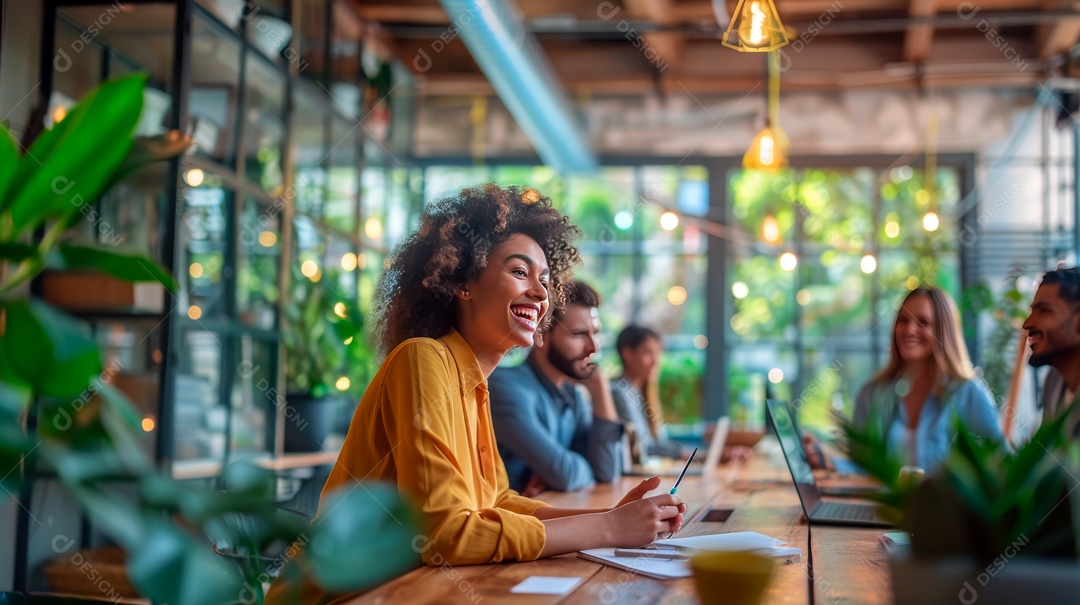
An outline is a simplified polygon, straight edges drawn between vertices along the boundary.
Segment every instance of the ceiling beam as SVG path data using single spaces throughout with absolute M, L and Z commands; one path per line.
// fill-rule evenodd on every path
M 347 0 L 348 6 L 365 22 L 364 27 L 367 32 L 374 37 L 383 59 L 392 56 L 411 72 L 417 75 L 423 72 L 418 70 L 415 63 L 416 55 L 403 49 L 396 39 L 386 32 L 377 21 L 365 18 L 362 13 L 362 9 L 369 6 L 357 0 Z
M 441 5 L 435 3 L 431 6 L 413 6 L 398 4 L 378 4 L 362 3 L 354 0 L 350 3 L 360 17 L 368 20 L 391 23 L 427 24 L 432 25 L 449 25 L 449 20 Z
M 917 25 L 906 29 L 902 56 L 905 61 L 918 62 L 924 61 L 929 56 L 934 30 L 932 25 Z M 936 14 L 937 6 L 936 0 L 911 0 L 909 7 L 909 17 L 931 17 Z
M 564 80 L 563 85 L 571 97 L 620 96 L 637 96 L 653 94 L 659 89 L 653 77 L 610 75 L 606 77 L 577 77 Z M 668 95 L 697 94 L 746 94 L 755 90 L 762 91 L 764 85 L 760 77 L 747 76 L 727 78 L 699 77 L 665 77 L 660 80 L 659 90 Z M 1039 76 L 1035 73 L 1004 70 L 997 74 L 975 74 L 967 75 L 945 74 L 922 75 L 922 82 L 935 88 L 1017 88 L 1028 89 L 1039 84 Z M 482 76 L 456 74 L 452 75 L 430 75 L 416 89 L 417 95 L 429 97 L 493 95 L 494 91 Z M 858 85 L 859 90 L 902 89 L 920 89 L 919 80 L 914 77 L 895 76 L 883 71 L 875 73 L 877 81 L 873 86 Z M 842 90 L 849 87 L 823 81 L 800 85 L 784 84 L 789 92 L 831 91 Z
M 1062 19 L 1050 25 L 1038 25 L 1035 32 L 1035 43 L 1038 50 L 1038 57 L 1044 59 L 1066 52 L 1080 41 L 1080 2 L 1070 1 L 1046 0 L 1043 6 L 1046 10 L 1061 9 L 1070 9 L 1078 11 L 1078 17 Z
M 909 10 L 909 0 L 775 0 L 782 21 L 806 20 L 815 21 L 821 16 L 838 9 L 845 13 L 895 13 Z M 938 10 L 944 13 L 955 15 L 959 9 L 972 10 L 973 3 L 979 10 L 988 12 L 1005 10 L 1014 11 L 1037 9 L 1042 8 L 1042 0 L 980 0 L 974 3 L 969 0 L 937 0 Z M 715 19 L 710 0 L 681 1 L 673 6 L 672 15 L 676 23 L 708 21 L 712 23 Z M 728 0 L 727 5 L 730 11 L 734 9 L 736 0 Z
M 644 57 L 662 73 L 670 66 L 674 66 L 676 72 L 683 56 L 684 38 L 674 32 L 649 32 L 641 35 L 645 43 L 639 49 Z M 662 25 L 670 25 L 674 23 L 672 16 L 672 0 L 623 0 L 628 19 L 649 21 Z M 655 52 L 657 59 L 650 58 L 650 48 Z

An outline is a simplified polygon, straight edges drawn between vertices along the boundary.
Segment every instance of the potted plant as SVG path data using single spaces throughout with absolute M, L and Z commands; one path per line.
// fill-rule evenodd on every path
M 354 304 L 350 303 L 338 287 L 338 274 L 332 270 L 324 274 L 321 269 L 308 275 L 295 263 L 290 274 L 289 298 L 285 306 L 282 333 L 286 357 L 287 408 L 284 440 L 286 451 L 320 451 L 326 439 L 338 423 L 339 412 L 346 408 L 353 386 L 347 362 L 354 351 L 363 346 L 362 317 Z
M 416 517 L 391 486 L 371 485 L 365 490 L 345 490 L 333 496 L 340 503 L 315 526 L 277 514 L 273 473 L 248 464 L 231 464 L 221 478 L 224 492 L 179 482 L 157 468 L 144 451 L 141 417 L 121 393 L 102 379 L 102 357 L 86 325 L 27 293 L 26 285 L 46 268 L 95 270 L 128 282 L 153 281 L 170 290 L 176 286 L 166 270 L 148 258 L 104 247 L 79 246 L 67 243 L 68 229 L 82 220 L 82 210 L 96 202 L 109 187 L 149 162 L 175 157 L 190 146 L 190 140 L 176 132 L 151 139 L 135 139 L 147 81 L 143 74 L 107 81 L 70 110 L 66 118 L 25 144 L 23 154 L 5 125 L 0 124 L 0 466 L 11 471 L 0 478 L 5 494 L 23 491 L 25 469 L 44 469 L 54 474 L 99 530 L 126 551 L 125 572 L 132 585 L 146 598 L 173 605 L 262 602 L 263 579 L 252 564 L 230 565 L 199 538 L 207 528 L 216 528 L 255 554 L 273 540 L 303 541 L 303 552 L 286 551 L 302 563 L 288 567 L 333 590 L 358 590 L 390 578 L 416 564 L 415 552 L 385 548 L 386 544 L 407 544 L 416 533 Z M 240 513 L 260 520 L 258 532 L 226 527 L 225 519 Z
M 891 553 L 890 562 L 896 604 L 976 603 L 990 605 L 1018 603 L 1037 595 L 1039 603 L 1074 603 L 1080 591 L 1080 493 L 1075 475 L 1080 466 L 1080 445 L 1068 437 L 1064 428 L 1065 415 L 1039 429 L 1030 440 L 1013 451 L 1003 444 L 981 440 L 959 424 L 950 455 L 939 469 L 920 482 L 904 482 L 901 459 L 888 454 L 881 423 L 874 419 L 862 428 L 845 423 L 846 449 L 852 460 L 886 487 L 886 492 L 878 496 L 884 515 L 910 534 L 911 550 Z

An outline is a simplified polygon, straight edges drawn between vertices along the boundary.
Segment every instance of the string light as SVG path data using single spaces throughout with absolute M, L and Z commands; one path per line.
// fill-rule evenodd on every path
M 259 243 L 263 246 L 269 248 L 275 245 L 277 241 L 277 235 L 271 231 L 263 231 L 259 233 L 258 239 Z
M 939 228 L 940 224 L 940 220 L 937 214 L 931 211 L 926 213 L 923 218 L 923 226 L 926 231 L 933 232 Z
M 864 273 L 869 274 L 873 273 L 877 267 L 877 263 L 876 258 L 872 255 L 868 254 L 861 259 L 860 266 L 861 269 Z
M 185 172 L 184 176 L 184 180 L 190 187 L 198 187 L 204 182 L 205 176 L 204 171 L 198 168 L 192 168 Z
M 370 217 L 365 223 L 365 233 L 370 240 L 377 240 L 381 238 L 383 231 L 380 221 L 375 217 Z
M 762 224 L 762 231 L 764 240 L 769 243 L 777 243 L 780 239 L 780 231 L 778 223 L 775 217 L 770 214 L 765 217 Z
M 668 292 L 667 297 L 670 303 L 677 306 L 685 303 L 687 296 L 687 291 L 682 286 L 675 286 L 670 288 Z

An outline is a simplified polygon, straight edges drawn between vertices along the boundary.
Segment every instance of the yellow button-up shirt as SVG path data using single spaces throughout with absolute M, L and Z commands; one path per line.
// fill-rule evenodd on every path
M 383 480 L 396 484 L 400 493 L 418 506 L 426 523 L 426 540 L 413 541 L 426 564 L 480 564 L 511 560 L 526 561 L 538 558 L 545 544 L 545 525 L 531 514 L 544 503 L 523 497 L 509 488 L 506 470 L 498 453 L 491 418 L 486 380 L 472 349 L 455 329 L 448 334 L 440 339 L 417 338 L 406 341 L 391 351 L 367 389 L 357 409 L 341 452 L 322 492 L 322 503 L 335 489 L 354 481 Z M 266 603 L 272 604 L 279 585 L 270 589 Z M 401 544 L 402 549 L 413 549 L 414 544 Z M 309 600 L 307 591 L 303 602 L 325 602 Z

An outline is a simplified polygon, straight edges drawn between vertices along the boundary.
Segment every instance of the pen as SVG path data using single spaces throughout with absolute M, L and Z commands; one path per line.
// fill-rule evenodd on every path
M 669 492 L 669 494 L 674 495 L 679 485 L 695 456 L 699 448 L 694 448 L 694 449 L 691 455 L 688 459 L 676 481 L 674 485 Z

